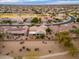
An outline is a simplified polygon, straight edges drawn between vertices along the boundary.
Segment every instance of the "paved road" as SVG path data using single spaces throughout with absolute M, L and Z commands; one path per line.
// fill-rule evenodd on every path
M 73 16 L 69 16 L 67 21 L 66 19 L 65 21 L 53 24 L 54 25 L 58 25 L 70 23 L 75 21 L 77 19 Z
M 47 26 L 60 25 L 70 23 L 75 21 L 77 19 L 73 16 L 69 16 L 68 19 L 69 20 L 63 20 L 65 21 L 61 22 L 50 24 L 44 24 Z M 24 24 L 10 24 L 12 25 L 8 24 L 0 24 L 0 26 L 24 26 L 28 25 L 27 26 L 32 24 L 30 23 L 26 23 Z M 38 25 L 42 25 L 40 24 L 35 24 Z

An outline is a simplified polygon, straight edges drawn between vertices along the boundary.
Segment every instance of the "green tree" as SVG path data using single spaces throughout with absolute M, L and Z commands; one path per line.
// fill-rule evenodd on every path
M 39 19 L 36 17 L 32 19 L 31 23 L 35 24 L 39 22 Z
M 76 56 L 78 53 L 78 49 L 72 44 L 73 45 L 68 48 L 69 52 L 69 54 L 73 55 L 71 56 Z
M 4 33 L 0 33 L 0 40 L 4 40 L 5 34 Z
M 2 23 L 5 24 L 11 24 L 14 23 L 10 20 L 3 20 Z
M 48 27 L 46 30 L 46 33 L 51 33 L 52 30 Z
M 33 51 L 29 52 L 27 52 L 27 54 L 22 58 L 25 59 L 35 59 L 39 58 L 39 52 Z
M 79 18 L 78 17 L 76 21 L 79 22 Z
M 76 29 L 70 30 L 70 32 L 75 34 L 77 35 L 75 36 L 79 38 L 79 28 L 74 28 Z
M 36 39 L 44 39 L 45 37 L 45 35 L 43 34 L 38 34 L 37 36 L 36 34 Z
M 71 39 L 69 35 L 69 32 L 60 32 L 56 34 L 58 42 L 64 46 L 64 47 L 68 49 L 69 52 L 73 57 L 76 53 L 77 55 L 77 51 L 78 52 L 76 47 L 75 47 L 71 41 Z
M 42 21 L 40 17 L 39 19 L 39 23 L 43 22 Z

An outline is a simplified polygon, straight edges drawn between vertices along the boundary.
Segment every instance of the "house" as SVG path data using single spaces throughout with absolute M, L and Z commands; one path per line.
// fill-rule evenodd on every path
M 66 14 L 64 13 L 60 13 L 54 18 L 62 19 L 60 20 L 66 19 Z
M 17 22 L 20 23 L 18 22 L 23 22 L 23 20 L 18 18 L 0 18 L 0 21 L 4 21 L 2 20 L 8 21 L 8 20 Z
M 46 32 L 47 26 L 41 25 L 42 26 L 37 27 L 39 26 L 34 26 L 30 27 L 29 31 L 29 35 L 38 34 L 46 34 Z
M 23 34 L 27 35 L 27 33 L 28 27 L 26 26 L 19 28 L 16 27 L 10 28 L 7 29 L 7 33 L 12 34 L 16 34 L 20 35 Z

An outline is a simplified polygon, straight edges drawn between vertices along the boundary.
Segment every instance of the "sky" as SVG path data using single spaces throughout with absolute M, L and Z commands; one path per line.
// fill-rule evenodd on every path
M 47 5 L 52 4 L 50 5 L 55 4 L 79 4 L 79 0 L 0 0 L 0 4 L 10 4 L 14 5 L 12 4 L 19 5 Z

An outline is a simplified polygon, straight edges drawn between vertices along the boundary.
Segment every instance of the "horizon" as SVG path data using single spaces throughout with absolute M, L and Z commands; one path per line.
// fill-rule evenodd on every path
M 4 5 L 64 5 L 67 4 L 65 5 L 69 4 L 67 5 L 72 4 L 79 4 L 79 0 L 0 0 L 0 6 L 1 4 Z

